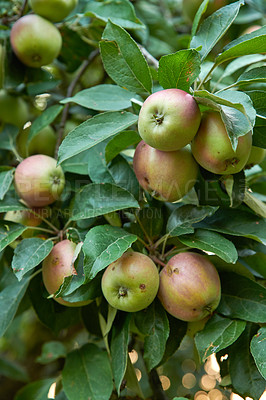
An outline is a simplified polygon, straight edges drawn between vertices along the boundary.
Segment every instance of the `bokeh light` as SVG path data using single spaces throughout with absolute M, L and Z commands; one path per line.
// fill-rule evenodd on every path
M 185 388 L 190 389 L 191 389 L 196 385 L 197 381 L 195 376 L 191 373 L 188 373 L 184 375 L 182 379 L 182 383 Z
M 200 387 L 205 390 L 208 391 L 209 391 L 215 388 L 216 384 L 216 380 L 213 376 L 209 375 L 203 375 L 200 381 Z
M 136 363 L 138 359 L 138 353 L 133 349 L 132 351 L 128 353 L 132 364 Z
M 167 390 L 169 389 L 171 384 L 170 380 L 167 376 L 163 375 L 162 375 L 159 377 L 162 385 L 163 390 Z

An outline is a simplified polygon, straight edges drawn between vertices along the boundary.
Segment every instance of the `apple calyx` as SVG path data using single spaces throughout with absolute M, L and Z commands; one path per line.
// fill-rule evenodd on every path
M 164 115 L 162 114 L 153 114 L 153 116 L 157 125 L 159 125 L 163 123 L 164 119 Z
M 128 289 L 124 287 L 120 287 L 118 293 L 118 298 L 127 296 L 128 293 Z

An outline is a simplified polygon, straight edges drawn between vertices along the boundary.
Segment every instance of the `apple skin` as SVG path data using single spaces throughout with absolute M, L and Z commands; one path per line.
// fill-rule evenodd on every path
M 54 294 L 59 288 L 63 282 L 65 277 L 70 276 L 76 273 L 76 271 L 72 263 L 73 258 L 76 247 L 76 244 L 67 239 L 56 243 L 49 255 L 45 258 L 42 264 L 42 276 L 44 285 L 49 294 Z M 63 305 L 73 307 L 77 307 L 89 304 L 92 300 L 81 301 L 75 302 L 71 302 L 67 301 L 60 297 L 53 297 L 54 300 Z
M 77 6 L 78 0 L 30 0 L 30 5 L 33 11 L 37 14 L 53 22 L 57 22 L 62 20 L 68 16 L 72 10 Z
M 234 174 L 240 172 L 246 164 L 251 150 L 252 142 L 252 133 L 250 132 L 243 136 L 239 137 L 236 152 L 233 149 L 224 124 L 220 115 L 219 112 L 209 111 L 203 114 L 201 124 L 199 129 L 191 144 L 192 153 L 196 160 L 202 167 L 211 172 L 224 175 L 229 174 Z
M 0 120 L 4 123 L 11 124 L 19 127 L 20 128 L 28 121 L 29 117 L 29 113 L 27 104 L 22 97 L 14 96 L 10 94 L 5 90 L 1 88 L 0 93 Z
M 259 147 L 253 146 L 252 145 L 250 154 L 246 164 L 245 168 L 249 169 L 250 168 L 257 164 L 260 164 L 264 159 L 266 155 L 266 149 L 261 148 Z
M 218 273 L 213 264 L 206 258 L 198 253 L 188 252 L 183 252 L 172 257 L 164 268 L 160 271 L 160 284 L 158 296 L 163 306 L 169 314 L 183 321 L 198 321 L 203 319 L 213 312 L 217 307 L 220 301 L 221 293 L 221 287 Z
M 25 209 L 26 210 L 20 210 L 10 211 L 6 212 L 4 216 L 4 220 L 11 221 L 17 223 L 19 223 L 26 226 L 36 227 L 42 224 L 42 220 L 41 218 L 37 216 L 29 210 Z M 29 229 L 24 232 L 20 235 L 24 238 L 30 238 L 34 236 L 35 232 L 34 230 L 30 229 Z M 38 213 L 41 213 L 41 210 L 37 209 L 34 210 Z
M 133 169 L 141 187 L 148 192 L 155 198 L 162 201 L 174 202 L 181 199 L 194 185 L 197 179 L 198 171 L 198 166 L 191 153 L 188 146 L 179 150 L 166 152 L 164 151 L 157 150 L 143 141 L 141 141 L 136 148 L 133 160 Z
M 62 39 L 59 30 L 49 21 L 38 15 L 28 14 L 18 19 L 14 24 L 11 30 L 10 37 L 12 49 L 21 62 L 30 67 L 37 68 L 51 63 L 59 54 L 62 44 Z
M 122 255 L 119 259 L 109 265 L 106 269 L 102 277 L 102 288 L 103 294 L 109 304 L 113 307 L 120 310 L 128 312 L 137 312 L 149 306 L 156 296 L 159 285 L 159 274 L 156 266 L 150 258 L 144 254 L 138 252 L 128 251 Z
M 53 203 L 59 198 L 64 188 L 65 182 L 64 172 L 60 166 L 56 167 L 56 161 L 54 158 L 44 155 L 33 155 L 25 159 L 17 166 L 14 177 L 15 188 L 18 194 L 25 202 L 30 207 L 42 207 Z
M 175 151 L 187 145 L 194 137 L 199 127 L 201 119 L 201 114 L 198 105 L 192 96 L 183 90 L 177 89 L 166 89 L 154 93 L 147 98 L 144 102 L 139 113 L 138 126 L 139 134 L 146 143 L 159 150 L 166 151 Z
M 45 126 L 30 142 L 28 147 L 27 144 L 27 140 L 29 135 L 30 127 L 29 127 L 20 131 L 16 139 L 17 148 L 20 155 L 24 158 L 36 154 L 42 154 L 47 155 L 52 157 L 54 155 L 56 143 L 56 136 L 54 131 L 51 126 Z

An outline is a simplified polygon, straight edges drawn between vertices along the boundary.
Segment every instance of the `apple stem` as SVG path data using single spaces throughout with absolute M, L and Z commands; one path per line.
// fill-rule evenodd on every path
M 163 261 L 161 261 L 158 257 L 154 255 L 150 255 L 150 258 L 156 263 L 162 266 L 163 267 L 167 266 L 166 265 Z
M 52 233 L 56 233 L 58 234 L 60 230 L 56 227 L 49 221 L 47 219 L 37 212 L 33 210 L 31 210 L 31 211 L 34 215 L 38 217 L 45 223 L 53 229 Z
M 150 246 L 151 245 L 153 244 L 152 241 L 146 231 L 137 214 L 135 212 L 135 217 L 141 229 L 146 237 Z

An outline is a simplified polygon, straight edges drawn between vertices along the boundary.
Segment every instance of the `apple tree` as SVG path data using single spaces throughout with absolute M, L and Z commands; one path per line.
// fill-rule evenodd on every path
M 265 184 L 266 112 L 266 10 L 264 0 L 217 1 L 145 0 L 13 0 L 0 2 L 0 296 L 0 399 L 30 400 L 43 399 L 71 400 L 146 399 L 229 399 L 232 393 L 258 400 L 264 394 L 266 375 L 266 197 Z

